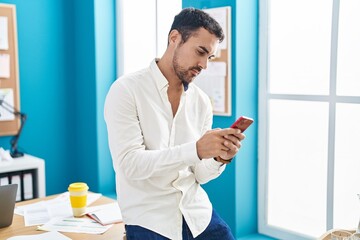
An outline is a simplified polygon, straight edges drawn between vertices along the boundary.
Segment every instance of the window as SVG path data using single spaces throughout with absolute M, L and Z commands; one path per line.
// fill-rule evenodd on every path
M 124 74 L 139 70 L 149 66 L 154 57 L 161 57 L 167 46 L 167 38 L 174 16 L 181 11 L 182 0 L 130 0 L 116 0 L 117 10 L 116 11 L 117 21 L 117 75 L 120 76 Z
M 259 87 L 259 232 L 281 239 L 316 239 L 331 228 L 353 229 L 357 227 L 360 214 L 360 203 L 357 195 L 360 191 L 360 151 L 358 137 L 360 133 L 360 29 L 360 0 L 291 0 L 260 0 Z

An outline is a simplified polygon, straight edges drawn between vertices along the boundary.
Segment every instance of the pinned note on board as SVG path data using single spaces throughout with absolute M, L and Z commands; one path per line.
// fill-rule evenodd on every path
M 0 54 L 0 78 L 10 78 L 10 55 L 8 54 Z
M 8 33 L 8 18 L 5 16 L 0 16 L 0 50 L 7 50 L 9 48 Z
M 14 94 L 13 89 L 9 88 L 0 88 L 0 99 L 1 103 L 3 101 L 7 103 L 8 105 L 13 106 L 14 106 Z M 0 104 L 0 121 L 10 121 L 15 119 L 15 115 L 10 111 L 9 111 L 3 107 L 6 107 L 1 105 L 3 104 Z M 12 110 L 11 108 L 10 110 Z
M 202 89 L 209 97 L 212 103 L 214 112 L 226 112 L 226 66 L 227 68 L 226 62 L 208 62 L 208 68 L 203 70 L 196 79 L 194 83 Z

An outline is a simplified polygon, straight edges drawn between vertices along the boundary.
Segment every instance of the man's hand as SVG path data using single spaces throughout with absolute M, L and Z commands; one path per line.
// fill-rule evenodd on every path
M 226 135 L 225 134 L 224 139 L 228 141 L 223 142 L 225 146 L 229 148 L 230 149 L 223 154 L 222 154 L 218 156 L 222 159 L 220 160 L 230 160 L 236 155 L 239 150 L 241 146 L 241 142 L 245 137 L 245 136 L 241 131 L 237 129 L 239 132 L 238 134 L 230 135 Z
M 224 160 L 228 160 L 233 158 L 238 151 L 241 146 L 241 142 L 245 137 L 245 135 L 241 133 L 240 129 L 227 128 L 225 129 L 215 129 L 207 131 L 196 143 L 198 156 L 200 159 L 207 158 L 211 158 L 220 156 Z

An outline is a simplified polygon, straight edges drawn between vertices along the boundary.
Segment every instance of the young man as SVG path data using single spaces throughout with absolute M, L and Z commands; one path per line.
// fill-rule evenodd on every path
M 105 118 L 107 125 L 110 149 L 116 174 L 117 195 L 125 224 L 127 240 L 172 239 L 212 239 L 221 240 L 234 239 L 228 226 L 214 211 L 206 193 L 200 185 L 218 177 L 238 151 L 245 136 L 237 129 L 211 129 L 213 116 L 211 103 L 207 95 L 191 82 L 202 70 L 207 68 L 208 60 L 214 57 L 218 46 L 225 36 L 219 24 L 205 12 L 190 7 L 181 11 L 175 18 L 168 36 L 168 46 L 162 58 L 153 60 L 150 67 L 120 78 L 114 82 L 107 96 L 105 106 Z

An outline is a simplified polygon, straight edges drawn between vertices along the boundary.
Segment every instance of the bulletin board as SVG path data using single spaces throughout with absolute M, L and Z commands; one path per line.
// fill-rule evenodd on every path
M 207 69 L 202 71 L 200 75 L 195 79 L 194 83 L 198 86 L 210 97 L 213 107 L 213 114 L 223 116 L 231 116 L 231 80 L 232 82 L 231 75 L 231 7 L 221 7 L 215 8 L 202 9 L 206 12 L 216 20 L 217 20 L 223 29 L 225 36 L 223 42 L 219 44 L 218 50 L 214 59 L 209 61 Z
M 16 10 L 15 5 L 11 4 L 0 4 L 0 99 L 2 103 L 0 106 L 0 136 L 16 135 L 20 126 L 20 118 L 11 113 L 16 109 L 20 111 L 19 75 L 18 56 L 17 33 Z M 6 103 L 8 111 L 3 107 Z

